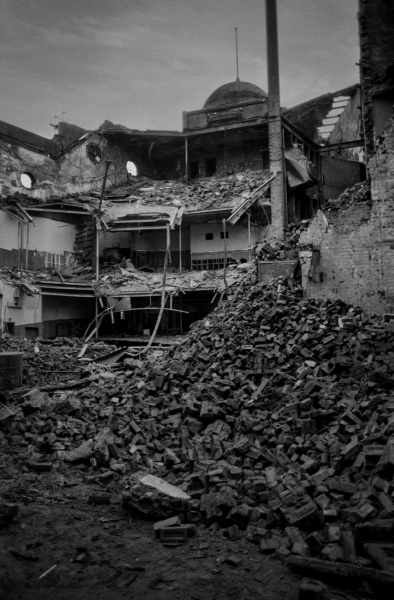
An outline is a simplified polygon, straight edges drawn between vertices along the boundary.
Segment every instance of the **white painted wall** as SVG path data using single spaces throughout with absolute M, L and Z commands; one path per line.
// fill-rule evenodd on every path
M 29 229 L 29 249 L 61 254 L 65 252 L 73 252 L 74 248 L 75 237 L 77 232 L 76 226 L 49 219 L 33 217 L 35 225 L 30 224 Z
M 76 226 L 63 223 L 62 222 L 40 217 L 33 217 L 35 223 L 29 225 L 29 250 L 34 250 L 62 254 L 65 252 L 73 252 L 75 237 L 77 230 Z M 10 250 L 18 248 L 18 221 L 0 209 L 0 248 Z M 24 249 L 26 242 L 26 227 L 24 224 Z
M 16 249 L 18 246 L 18 221 L 10 216 L 6 213 L 0 209 L 0 248 L 8 250 Z
M 5 324 L 10 321 L 15 323 L 16 327 L 23 325 L 38 323 L 42 321 L 42 306 L 41 295 L 28 296 L 24 294 L 20 296 L 19 305 L 23 308 L 17 308 L 12 306 L 14 303 L 14 287 L 0 280 L 0 294 L 3 294 L 2 303 L 2 312 L 1 319 L 4 331 L 5 327 Z
M 221 233 L 223 229 L 222 223 L 216 223 L 196 224 L 190 226 L 191 238 L 191 253 L 195 254 L 224 252 L 224 239 L 221 239 Z M 247 228 L 238 223 L 233 225 L 227 223 L 226 227 L 229 233 L 227 240 L 227 251 L 248 250 L 248 232 Z M 251 228 L 251 237 L 252 245 L 258 241 L 261 230 L 258 228 Z M 205 240 L 205 233 L 213 233 L 213 240 Z

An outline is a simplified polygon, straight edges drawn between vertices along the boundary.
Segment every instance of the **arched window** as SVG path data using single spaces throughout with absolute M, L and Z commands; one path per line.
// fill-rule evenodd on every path
M 134 162 L 130 161 L 128 161 L 126 165 L 127 173 L 130 175 L 134 177 L 137 176 L 138 172 L 137 168 Z

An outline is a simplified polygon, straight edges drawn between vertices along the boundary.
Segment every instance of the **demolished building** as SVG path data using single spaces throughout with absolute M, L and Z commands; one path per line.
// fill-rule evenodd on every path
M 126 322 L 116 325 L 107 314 L 101 331 L 115 336 L 120 331 L 137 334 L 152 330 L 161 295 L 159 276 L 146 274 L 162 272 L 167 250 L 167 225 L 169 229 L 169 256 L 167 289 L 171 305 L 162 318 L 161 331 L 182 332 L 209 311 L 226 284 L 222 270 L 241 261 L 252 261 L 258 243 L 270 239 L 271 207 L 269 194 L 272 177 L 268 157 L 268 119 L 265 92 L 256 86 L 238 81 L 220 87 L 210 95 L 202 110 L 184 114 L 184 132 L 142 132 L 106 122 L 96 131 L 90 132 L 61 122 L 52 141 L 3 123 L 0 129 L 2 143 L 1 226 L 6 232 L 1 241 L 2 293 L 2 318 L 7 331 L 33 339 L 37 336 L 81 335 L 94 314 L 95 296 L 115 299 L 105 301 L 105 305 L 127 298 L 116 312 L 127 312 Z M 288 222 L 296 224 L 314 215 L 324 200 L 324 176 L 320 151 L 328 152 L 330 145 L 319 146 L 319 129 L 338 95 L 310 102 L 307 112 L 314 115 L 311 122 L 305 120 L 305 105 L 282 113 L 286 163 Z M 97 211 L 105 170 L 106 161 L 111 161 L 102 208 L 102 230 L 97 232 Z M 7 270 L 22 270 L 34 285 L 28 297 Z M 105 271 L 123 260 L 140 272 L 123 270 L 111 275 Z M 354 86 L 347 91 L 345 104 L 352 102 L 359 86 Z M 100 263 L 100 282 L 96 282 L 95 269 L 97 249 Z M 354 148 L 360 143 L 356 134 L 346 144 Z M 132 161 L 138 176 L 130 175 L 127 165 Z M 314 135 L 308 138 L 305 122 Z M 120 285 L 122 276 L 128 280 L 126 285 Z
M 364 147 L 370 183 L 361 193 L 356 187 L 335 202 L 329 203 L 314 217 L 307 231 L 302 234 L 300 241 L 302 245 L 301 259 L 303 271 L 303 287 L 308 298 L 340 298 L 359 305 L 368 312 L 381 314 L 394 312 L 394 239 L 393 235 L 394 181 L 394 121 L 393 116 L 394 94 L 394 46 L 392 42 L 392 32 L 394 28 L 394 8 L 392 4 L 384 1 L 372 2 L 361 0 L 359 15 L 361 60 L 360 65 L 364 140 Z
M 270 185 L 277 175 L 269 165 L 267 93 L 257 86 L 237 79 L 212 92 L 201 109 L 183 113 L 183 131 L 139 131 L 106 121 L 94 132 L 61 122 L 52 141 L 0 122 L 1 164 L 0 256 L 3 329 L 27 337 L 82 334 L 94 316 L 106 310 L 100 330 L 103 335 L 140 334 L 152 331 L 162 299 L 162 275 L 167 257 L 167 284 L 160 332 L 181 333 L 213 307 L 241 262 L 254 260 L 260 243 L 275 246 L 276 225 L 272 223 Z M 388 37 L 383 59 L 368 49 L 377 46 L 367 3 L 360 3 L 361 61 L 361 83 L 281 111 L 286 199 L 285 226 L 300 229 L 300 223 L 312 219 L 310 227 L 302 233 L 300 259 L 306 297 L 333 295 L 379 312 L 391 310 L 390 173 L 390 128 L 382 135 L 392 101 L 392 58 Z M 372 183 L 372 199 L 358 204 L 332 229 L 324 209 L 328 200 L 336 200 L 344 190 L 365 180 L 367 159 Z M 292 246 L 285 256 L 293 268 L 297 258 Z M 276 272 L 269 254 L 265 258 L 267 274 Z M 388 24 L 392 18 L 388 4 L 384 3 Z M 107 163 L 111 163 L 103 189 Z

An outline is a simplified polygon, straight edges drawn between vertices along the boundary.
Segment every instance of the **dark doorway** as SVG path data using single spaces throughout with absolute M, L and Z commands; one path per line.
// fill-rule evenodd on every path
M 197 161 L 191 161 L 190 164 L 190 178 L 193 179 L 198 178 L 199 176 L 199 162 Z
M 11 322 L 9 321 L 4 323 L 4 330 L 11 335 L 15 336 L 15 322 Z
M 213 176 L 216 172 L 216 158 L 207 158 L 209 159 L 205 159 L 205 177 L 209 177 Z

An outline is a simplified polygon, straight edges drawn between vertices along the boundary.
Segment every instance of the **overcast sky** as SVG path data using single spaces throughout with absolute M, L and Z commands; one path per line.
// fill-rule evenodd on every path
M 213 90 L 224 83 L 235 80 L 235 56 L 234 27 L 238 27 L 240 79 L 254 83 L 266 90 L 265 0 L 0 0 L 1 13 L 0 34 L 1 111 L 0 119 L 47 137 L 52 137 L 54 116 L 65 110 L 64 120 L 94 130 L 106 119 L 137 129 L 182 129 L 182 111 L 199 109 Z M 278 0 L 278 8 L 282 106 L 289 107 L 324 93 L 341 89 L 358 81 L 357 0 Z

